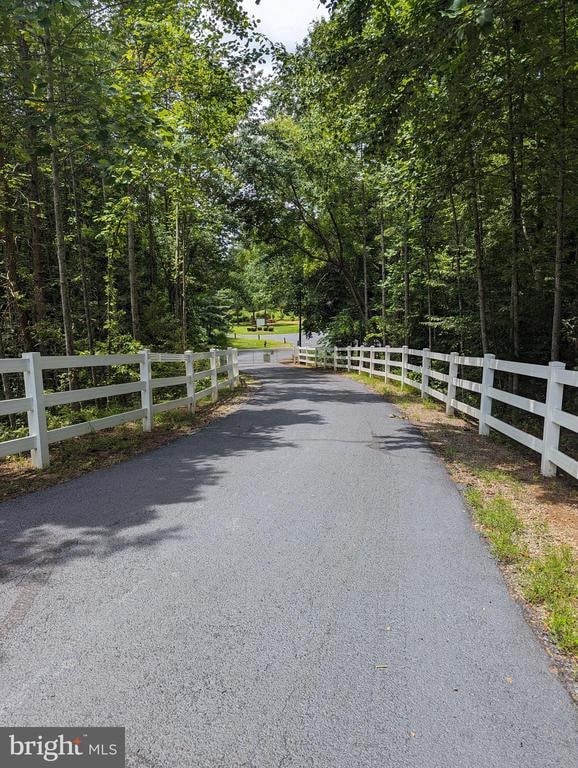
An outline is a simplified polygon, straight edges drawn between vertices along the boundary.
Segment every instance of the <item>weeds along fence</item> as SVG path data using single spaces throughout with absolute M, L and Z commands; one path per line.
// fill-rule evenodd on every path
M 186 407 L 192 412 L 201 400 L 208 398 L 216 402 L 222 389 L 236 386 L 240 380 L 237 349 L 214 349 L 208 352 L 176 354 L 153 353 L 145 349 L 138 354 L 78 356 L 42 356 L 36 352 L 24 353 L 20 359 L 0 359 L 0 370 L 5 398 L 0 400 L 0 417 L 14 418 L 14 414 L 26 414 L 27 435 L 0 441 L 0 458 L 29 451 L 34 467 L 45 468 L 50 464 L 49 448 L 51 444 L 141 419 L 144 431 L 151 432 L 155 414 Z M 92 401 L 108 403 L 111 397 L 129 403 L 129 408 L 101 418 L 90 419 L 55 428 L 48 427 L 50 409 L 71 405 L 77 408 L 79 403 Z M 97 386 L 77 388 L 80 369 L 89 369 L 92 383 L 98 378 L 94 372 L 105 368 L 108 380 L 125 377 L 128 381 Z M 46 391 L 46 379 L 67 383 L 69 388 L 59 391 Z M 21 378 L 13 385 L 8 383 L 10 374 Z M 163 374 L 170 370 L 172 375 L 154 376 L 160 370 Z M 60 377 L 53 375 L 57 371 L 61 372 Z
M 423 398 L 433 398 L 445 404 L 447 414 L 451 415 L 458 411 L 478 421 L 480 435 L 489 435 L 493 429 L 541 455 L 541 471 L 544 476 L 553 477 L 559 468 L 578 480 L 578 461 L 566 452 L 566 447 L 576 443 L 578 432 L 578 416 L 569 411 L 575 408 L 578 383 L 578 371 L 567 370 L 562 362 L 552 362 L 548 366 L 500 360 L 490 353 L 482 358 L 432 352 L 428 349 L 351 347 L 331 349 L 295 347 L 295 361 L 308 366 L 331 367 L 336 371 L 345 370 L 399 382 L 402 387 L 412 387 L 418 390 Z M 516 426 L 504 420 L 512 410 L 523 411 L 525 419 L 509 418 L 525 427 Z M 520 390 L 533 393 L 534 397 L 520 395 Z M 537 391 L 543 399 L 535 399 Z

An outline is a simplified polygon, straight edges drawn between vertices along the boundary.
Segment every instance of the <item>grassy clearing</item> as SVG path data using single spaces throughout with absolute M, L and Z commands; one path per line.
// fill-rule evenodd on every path
M 239 349 L 257 349 L 270 348 L 268 349 L 277 348 L 290 348 L 291 344 L 287 344 L 274 340 L 260 340 L 256 338 L 251 338 L 247 339 L 243 338 L 239 338 L 235 339 L 231 337 L 228 337 L 227 342 L 229 346 Z
M 365 375 L 350 375 L 353 379 L 365 383 L 401 409 L 403 415 L 419 427 L 445 461 L 456 482 L 467 488 L 466 497 L 480 530 L 488 540 L 494 555 L 505 567 L 508 584 L 517 596 L 525 600 L 534 619 L 546 632 L 562 654 L 556 660 L 572 693 L 576 696 L 575 684 L 578 670 L 578 496 L 576 483 L 564 477 L 550 479 L 541 477 L 533 455 L 494 436 L 488 439 L 479 436 L 475 425 L 460 416 L 447 416 L 438 401 L 422 401 L 419 393 L 410 390 L 403 391 L 395 384 L 372 379 Z
M 34 468 L 27 457 L 21 456 L 0 459 L 0 501 L 5 501 L 27 493 L 56 485 L 94 470 L 114 465 L 126 459 L 157 448 L 181 436 L 189 434 L 229 411 L 246 398 L 249 383 L 242 378 L 240 387 L 235 390 L 221 390 L 219 403 L 213 404 L 208 397 L 200 401 L 194 414 L 183 408 L 155 415 L 153 432 L 143 432 L 141 422 L 128 423 L 112 429 L 100 431 L 51 446 L 51 463 L 47 469 L 39 470 Z
M 299 327 L 298 322 L 284 321 L 278 321 L 270 325 L 275 329 L 271 332 L 265 332 L 269 335 L 273 334 L 280 335 L 285 335 L 297 333 Z M 251 323 L 244 324 L 233 326 L 232 333 L 241 334 L 245 335 L 250 333 L 256 336 L 260 333 L 265 333 L 261 331 L 252 332 L 247 329 L 251 327 Z

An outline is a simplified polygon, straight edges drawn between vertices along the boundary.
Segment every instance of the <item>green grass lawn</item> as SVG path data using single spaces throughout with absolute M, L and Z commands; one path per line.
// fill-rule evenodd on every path
M 280 335 L 285 335 L 294 333 L 298 333 L 298 322 L 285 321 L 281 321 L 273 324 L 274 330 L 273 332 L 261 331 L 254 332 L 254 336 L 260 333 Z M 253 333 L 247 330 L 250 326 L 250 322 L 245 324 L 233 326 L 232 333 L 245 334 Z
M 265 348 L 265 340 L 259 340 L 256 338 L 239 338 L 235 339 L 229 336 L 227 342 L 229 346 L 239 349 L 260 349 Z M 270 349 L 275 348 L 285 347 L 289 348 L 293 345 L 288 344 L 284 344 L 278 341 L 268 340 L 266 342 L 266 347 Z

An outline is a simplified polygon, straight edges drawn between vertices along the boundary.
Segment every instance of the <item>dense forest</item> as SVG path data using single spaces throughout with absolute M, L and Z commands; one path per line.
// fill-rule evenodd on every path
M 574 367 L 578 359 L 577 4 L 564 0 L 329 0 L 329 19 L 318 23 L 294 54 L 263 40 L 237 0 L 42 0 L 35 2 L 6 1 L 0 8 L 0 219 L 1 223 L 0 358 L 35 349 L 47 353 L 202 348 L 223 342 L 235 312 L 255 308 L 256 301 L 304 316 L 305 330 L 326 332 L 329 343 L 407 344 L 446 351 L 493 352 L 504 357 L 541 362 L 557 358 Z M 273 56 L 274 76 L 262 76 L 263 56 Z

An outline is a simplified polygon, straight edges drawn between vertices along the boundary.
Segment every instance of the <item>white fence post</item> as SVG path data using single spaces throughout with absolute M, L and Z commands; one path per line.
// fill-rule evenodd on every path
M 406 384 L 407 375 L 408 353 L 408 347 L 403 345 L 402 349 L 402 353 L 401 376 L 401 388 L 404 389 Z
M 373 378 L 374 374 L 375 360 L 375 350 L 373 346 L 370 349 L 370 369 L 369 374 L 370 378 Z
M 390 347 L 388 344 L 385 348 L 384 357 L 384 380 L 387 385 L 389 377 L 390 355 Z
M 33 402 L 32 410 L 27 412 L 29 434 L 35 438 L 35 447 L 31 451 L 31 459 L 34 467 L 41 469 L 49 466 L 49 449 L 47 435 L 46 412 L 44 398 L 43 378 L 40 353 L 36 352 L 22 353 L 22 358 L 28 361 L 28 369 L 24 374 L 25 393 L 27 398 L 31 398 Z
M 142 422 L 144 432 L 151 432 L 153 427 L 153 400 L 152 377 L 150 354 L 150 350 L 146 349 L 141 351 L 142 360 L 140 363 L 140 380 L 144 384 L 144 388 L 141 393 L 141 405 L 145 412 Z
M 566 367 L 564 363 L 558 362 L 550 362 L 549 367 L 547 384 L 546 407 L 546 411 L 544 421 L 543 444 L 543 449 L 541 461 L 541 474 L 547 477 L 555 477 L 557 472 L 557 467 L 550 459 L 551 453 L 559 449 L 560 425 L 554 420 L 555 410 L 562 410 L 563 404 L 564 384 L 557 381 L 555 377 L 556 371 L 564 370 Z
M 190 400 L 189 407 L 190 412 L 194 413 L 196 409 L 195 394 L 194 364 L 193 355 L 193 351 L 189 350 L 185 352 L 185 364 L 187 380 L 187 396 Z
M 446 415 L 455 415 L 455 409 L 452 405 L 452 400 L 456 399 L 456 387 L 454 381 L 458 374 L 458 364 L 457 359 L 459 354 L 453 351 L 450 355 L 448 378 L 447 400 L 446 405 Z
M 233 350 L 230 346 L 227 350 L 227 382 L 229 386 L 234 385 L 235 379 L 234 373 Z
M 427 398 L 428 394 L 429 385 L 429 381 L 430 359 L 429 354 L 430 350 L 428 348 L 424 348 L 422 352 L 423 357 L 422 358 L 421 385 L 421 395 L 422 399 Z
M 492 415 L 492 399 L 489 394 L 489 390 L 493 387 L 495 372 L 493 366 L 495 359 L 495 355 L 487 353 L 484 357 L 480 405 L 479 434 L 485 436 L 490 435 L 490 428 L 487 422 L 487 417 Z
M 360 374 L 364 372 L 364 357 L 365 349 L 363 346 L 359 346 L 361 347 L 358 347 L 358 353 L 359 357 L 358 362 L 358 371 Z
M 233 348 L 232 352 L 233 354 L 233 367 L 234 385 L 235 387 L 239 386 L 240 382 L 239 363 L 239 356 L 237 348 Z
M 352 349 L 349 345 L 347 348 L 347 369 L 349 373 L 351 370 L 351 351 Z
M 217 371 L 219 359 L 220 359 L 217 354 L 217 350 L 213 348 L 210 351 L 210 361 L 211 383 L 211 398 L 213 403 L 217 402 L 218 398 L 218 375 Z
M 335 345 L 334 348 L 333 352 L 334 364 L 334 372 L 337 373 L 338 369 L 338 349 Z

